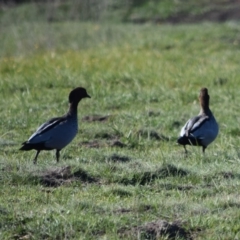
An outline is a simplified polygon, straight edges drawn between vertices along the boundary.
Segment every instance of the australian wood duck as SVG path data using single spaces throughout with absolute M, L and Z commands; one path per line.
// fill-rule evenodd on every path
M 56 149 L 56 159 L 58 163 L 60 155 L 60 150 L 70 143 L 76 135 L 78 130 L 78 123 L 77 110 L 78 104 L 82 98 L 90 98 L 85 89 L 81 87 L 77 87 L 69 93 L 69 108 L 67 113 L 61 117 L 55 117 L 44 123 L 36 130 L 28 140 L 22 143 L 23 146 L 19 149 L 27 151 L 33 149 L 37 150 L 36 156 L 33 161 L 36 165 L 38 154 L 39 156 L 40 151 L 45 150 L 51 150 Z
M 210 143 L 214 141 L 218 134 L 219 128 L 214 116 L 209 107 L 209 101 L 210 97 L 208 94 L 208 89 L 203 87 L 200 91 L 199 100 L 201 109 L 199 114 L 196 116 L 188 120 L 181 130 L 180 135 L 180 136 L 177 141 L 179 144 L 183 145 L 186 153 L 187 153 L 186 146 L 184 145 L 187 145 L 202 146 L 202 150 L 204 154 L 205 150 Z

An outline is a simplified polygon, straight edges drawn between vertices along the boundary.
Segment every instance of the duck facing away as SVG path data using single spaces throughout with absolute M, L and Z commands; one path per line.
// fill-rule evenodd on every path
M 56 159 L 58 163 L 60 155 L 61 148 L 62 149 L 71 142 L 76 135 L 78 130 L 78 122 L 77 111 L 78 103 L 84 98 L 91 98 L 87 93 L 86 89 L 81 87 L 77 87 L 70 92 L 69 97 L 69 108 L 67 113 L 61 117 L 55 117 L 44 123 L 36 130 L 28 140 L 22 143 L 23 146 L 19 149 L 22 150 L 28 151 L 33 149 L 37 151 L 37 152 L 33 161 L 36 165 L 38 156 L 41 150 L 51 150 L 56 149 Z
M 210 97 L 208 94 L 208 89 L 203 87 L 200 91 L 199 100 L 201 109 L 199 114 L 196 116 L 188 120 L 181 130 L 180 135 L 180 136 L 176 142 L 184 146 L 185 152 L 186 154 L 187 152 L 185 144 L 186 145 L 202 146 L 202 150 L 204 154 L 205 150 L 210 143 L 214 141 L 218 134 L 219 128 L 214 116 L 209 107 L 209 101 Z

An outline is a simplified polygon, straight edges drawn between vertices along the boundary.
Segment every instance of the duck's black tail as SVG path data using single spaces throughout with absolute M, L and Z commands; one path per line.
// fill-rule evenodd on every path
M 26 151 L 34 149 L 32 144 L 28 144 L 27 142 L 28 141 L 22 143 L 23 146 L 18 150 L 25 150 Z
M 177 141 L 178 144 L 184 145 L 188 145 L 201 146 L 202 144 L 201 145 L 201 140 L 193 137 L 189 137 L 184 136 L 180 137 L 179 137 Z

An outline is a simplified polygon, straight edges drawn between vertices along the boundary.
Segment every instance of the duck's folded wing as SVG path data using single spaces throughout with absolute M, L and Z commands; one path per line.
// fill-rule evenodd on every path
M 198 116 L 194 117 L 189 120 L 185 126 L 185 135 L 188 136 L 189 136 L 190 133 L 192 133 L 201 127 L 205 122 L 209 120 L 209 117 L 207 116 Z
M 31 137 L 28 140 L 28 142 L 34 142 L 39 141 L 43 142 L 49 140 L 51 137 L 51 130 L 52 130 L 57 126 L 66 120 L 65 117 L 61 117 L 59 118 L 53 118 L 43 124 L 37 129 L 35 133 L 33 133 Z

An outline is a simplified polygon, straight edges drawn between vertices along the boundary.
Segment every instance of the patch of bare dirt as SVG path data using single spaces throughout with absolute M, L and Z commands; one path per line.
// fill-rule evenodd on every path
M 158 221 L 149 222 L 144 224 L 144 225 L 133 227 L 132 229 L 128 230 L 124 229 L 120 229 L 119 232 L 120 236 L 125 237 L 131 237 L 131 239 L 147 239 L 156 240 L 161 238 L 168 239 L 173 239 L 180 238 L 188 240 L 191 240 L 191 234 L 184 229 L 182 225 L 179 221 L 176 221 L 172 223 L 170 223 L 164 220 L 156 220 Z
M 49 169 L 44 172 L 41 173 L 36 176 L 40 183 L 45 186 L 50 187 L 57 187 L 62 185 L 76 181 L 81 181 L 86 183 L 90 183 L 97 182 L 97 181 L 94 177 L 90 176 L 87 172 L 82 169 L 78 169 L 78 170 L 72 173 L 70 165 L 65 167 L 60 167 Z
M 103 115 L 88 115 L 90 116 L 86 116 L 82 118 L 82 121 L 91 122 L 104 122 L 108 120 L 111 116 L 112 115 L 101 116 Z

